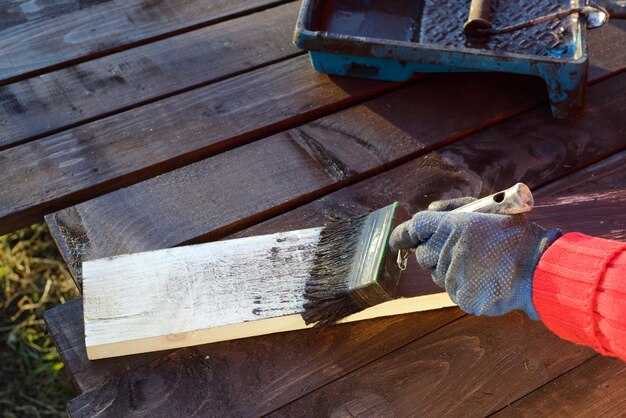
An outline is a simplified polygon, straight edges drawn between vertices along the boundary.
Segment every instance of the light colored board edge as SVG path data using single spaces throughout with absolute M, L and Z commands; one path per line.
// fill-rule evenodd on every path
M 86 348 L 88 358 L 92 360 L 155 351 L 172 349 L 270 334 L 298 330 L 312 327 L 313 325 L 306 325 L 300 314 L 286 316 L 278 317 L 205 329 L 177 334 L 132 340 L 109 344 L 91 345 Z M 456 306 L 449 297 L 447 293 L 434 294 L 409 298 L 402 298 L 380 304 L 346 318 L 341 322 L 351 322 L 376 318 L 444 308 Z

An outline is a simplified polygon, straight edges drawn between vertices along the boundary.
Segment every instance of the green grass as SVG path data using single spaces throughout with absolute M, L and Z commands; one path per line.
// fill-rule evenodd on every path
M 44 225 L 38 224 L 0 237 L 0 417 L 51 417 L 66 416 L 64 402 L 76 395 L 69 378 L 63 369 L 63 364 L 42 320 L 44 311 L 77 296 L 77 291 Z

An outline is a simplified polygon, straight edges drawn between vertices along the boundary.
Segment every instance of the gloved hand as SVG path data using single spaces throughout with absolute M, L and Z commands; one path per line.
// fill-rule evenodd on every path
M 477 315 L 502 315 L 514 310 L 523 310 L 531 319 L 538 320 L 538 315 L 532 302 L 532 280 L 535 269 L 543 252 L 562 235 L 560 230 L 545 230 L 522 215 L 501 215 L 466 212 L 446 212 L 470 202 L 471 197 L 451 200 L 434 202 L 427 211 L 418 212 L 412 219 L 398 226 L 391 235 L 390 246 L 392 250 L 415 248 L 417 260 L 421 267 L 430 270 L 434 281 L 446 290 L 452 299 L 463 311 Z

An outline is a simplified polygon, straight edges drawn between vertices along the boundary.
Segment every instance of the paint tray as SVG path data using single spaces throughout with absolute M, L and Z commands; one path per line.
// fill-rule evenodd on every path
M 552 112 L 555 117 L 570 117 L 583 107 L 587 80 L 588 57 L 585 16 L 576 14 L 505 34 L 471 37 L 464 35 L 463 26 L 469 12 L 471 0 L 303 0 L 293 40 L 299 48 L 309 51 L 312 63 L 316 70 L 323 73 L 395 81 L 404 81 L 421 72 L 461 72 L 494 71 L 524 74 L 542 77 L 547 86 Z M 494 26 L 505 26 L 574 7 L 580 7 L 583 0 L 492 0 L 490 19 Z

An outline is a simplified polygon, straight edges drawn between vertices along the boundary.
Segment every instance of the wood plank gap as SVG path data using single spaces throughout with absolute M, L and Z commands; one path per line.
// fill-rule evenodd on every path
M 551 190 L 552 188 L 552 184 L 567 177 L 577 173 L 578 172 L 609 160 L 614 157 L 626 151 L 626 143 L 623 147 L 614 149 L 609 152 L 605 154 L 601 154 L 591 160 L 573 168 L 569 171 L 565 172 L 554 179 L 549 181 L 543 182 L 539 182 L 535 189 L 534 193 L 538 196 L 543 196 L 546 189 Z
M 60 127 L 4 145 L 0 145 L 0 152 L 22 145 L 84 125 L 137 108 L 147 105 L 181 94 L 235 77 L 276 64 L 305 54 L 305 52 L 297 52 L 299 53 L 288 54 L 283 57 L 268 61 L 264 63 L 249 67 L 244 70 L 240 70 L 199 83 L 144 100 L 107 112 L 102 113 L 92 117 L 83 119 Z
M 522 401 L 526 398 L 530 396 L 535 392 L 539 391 L 549 386 L 555 381 L 559 379 L 565 375 L 579 368 L 597 358 L 601 355 L 597 354 L 592 356 L 584 361 L 565 371 L 557 376 L 553 377 L 551 380 L 547 381 L 542 385 L 538 387 L 534 390 L 516 399 L 508 404 L 503 406 L 499 409 L 490 413 L 487 417 L 492 417 L 512 406 Z
M 412 344 L 423 338 L 425 338 L 445 327 L 449 326 L 468 316 L 465 312 L 462 315 L 442 324 L 438 327 L 410 341 L 408 341 L 396 347 L 392 350 L 376 358 L 374 358 L 369 361 L 350 371 L 348 371 L 344 374 L 326 382 L 324 384 L 317 387 L 297 398 L 295 398 L 290 401 L 271 410 L 266 412 L 268 415 L 273 413 L 284 407 L 293 403 L 302 397 L 321 389 L 349 374 L 354 373 L 382 359 L 392 355 L 396 352 L 411 344 Z
M 121 45 L 109 48 L 105 48 L 99 51 L 89 53 L 85 55 L 22 73 L 18 75 L 6 77 L 0 80 L 0 87 L 9 84 L 20 81 L 71 66 L 144 45 L 174 36 L 179 35 L 226 21 L 259 12 L 294 1 L 295 0 L 280 0 L 224 15 L 188 26 Z

